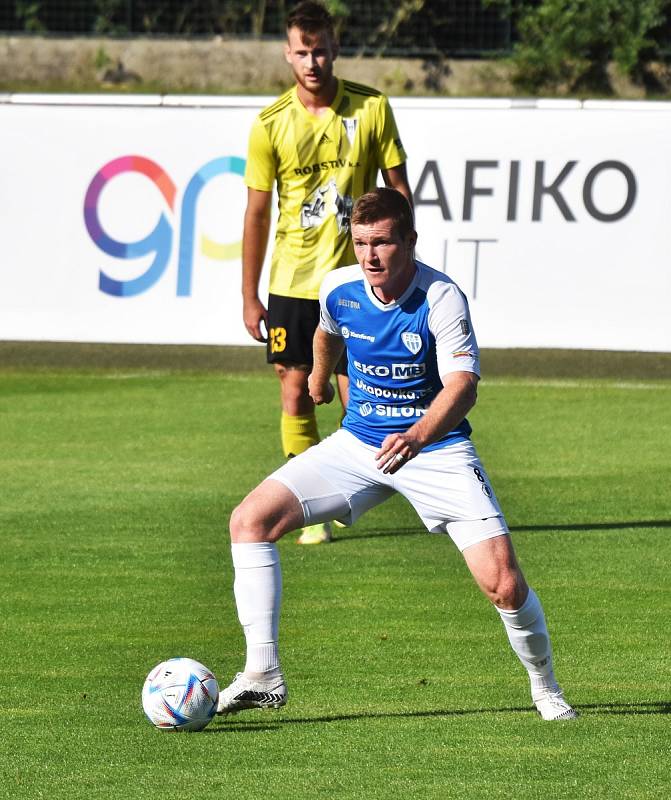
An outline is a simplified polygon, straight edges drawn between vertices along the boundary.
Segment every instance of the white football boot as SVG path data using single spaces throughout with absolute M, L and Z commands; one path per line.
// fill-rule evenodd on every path
M 561 690 L 557 688 L 557 690 L 547 690 L 533 699 L 538 712 L 544 721 L 559 721 L 570 720 L 578 718 L 578 714 L 566 701 Z
M 238 673 L 232 683 L 226 688 L 220 691 L 216 714 L 225 714 L 234 713 L 242 710 L 257 708 L 263 709 L 278 708 L 285 705 L 287 700 L 287 689 L 284 677 L 281 673 L 274 678 L 264 681 L 247 679 L 243 673 Z

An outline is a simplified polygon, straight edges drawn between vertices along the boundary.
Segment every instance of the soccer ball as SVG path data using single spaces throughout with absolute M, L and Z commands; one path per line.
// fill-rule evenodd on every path
M 151 670 L 146 679 L 142 691 L 142 703 L 145 714 L 153 725 L 162 730 L 187 731 L 198 731 L 204 729 L 216 713 L 219 689 L 216 679 L 210 670 L 199 662 L 189 658 L 173 658 L 160 663 Z

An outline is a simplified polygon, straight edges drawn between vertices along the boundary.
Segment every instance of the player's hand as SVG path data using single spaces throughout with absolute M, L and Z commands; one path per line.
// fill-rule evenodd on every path
M 416 456 L 422 446 L 406 432 L 406 434 L 396 433 L 388 435 L 384 440 L 376 456 L 377 466 L 384 474 L 393 474 L 399 470 L 405 463 Z
M 331 403 L 335 396 L 335 391 L 330 382 L 323 383 L 319 383 L 313 380 L 312 372 L 308 377 L 308 390 L 311 398 L 316 405 L 327 404 Z
M 254 339 L 260 342 L 267 342 L 267 336 L 261 326 L 262 322 L 266 332 L 268 328 L 268 312 L 257 297 L 252 300 L 245 300 L 243 303 L 243 321 L 248 332 Z

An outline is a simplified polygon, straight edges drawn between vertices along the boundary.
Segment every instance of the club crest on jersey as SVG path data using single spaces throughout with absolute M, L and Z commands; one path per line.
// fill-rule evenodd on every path
M 353 146 L 358 124 L 358 120 L 355 118 L 343 118 L 343 123 L 347 137 L 351 146 Z
M 403 332 L 401 336 L 402 342 L 411 353 L 415 356 L 422 349 L 422 340 L 419 334 L 411 332 Z

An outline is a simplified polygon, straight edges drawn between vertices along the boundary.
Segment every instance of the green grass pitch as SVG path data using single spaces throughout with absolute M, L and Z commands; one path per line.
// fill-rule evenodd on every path
M 479 404 L 470 416 L 476 442 L 506 513 L 526 575 L 543 601 L 554 644 L 558 677 L 582 716 L 575 724 L 544 724 L 531 709 L 526 676 L 510 650 L 497 615 L 477 590 L 449 539 L 425 534 L 410 508 L 398 497 L 368 515 L 327 547 L 299 548 L 290 534 L 279 544 L 285 580 L 280 646 L 291 697 L 285 709 L 218 718 L 200 734 L 169 734 L 152 729 L 140 709 L 140 690 L 148 669 L 166 657 L 185 655 L 204 661 L 225 684 L 243 664 L 243 641 L 233 604 L 227 518 L 237 500 L 280 462 L 276 381 L 268 372 L 186 371 L 161 368 L 51 369 L 38 365 L 0 369 L 2 731 L 0 735 L 0 798 L 178 798 L 205 800 L 212 798 L 380 798 L 544 798 L 657 798 L 669 795 L 671 680 L 669 565 L 671 560 L 671 378 L 646 377 L 511 377 L 493 369 L 481 384 Z M 323 433 L 336 426 L 336 408 L 319 410 Z

